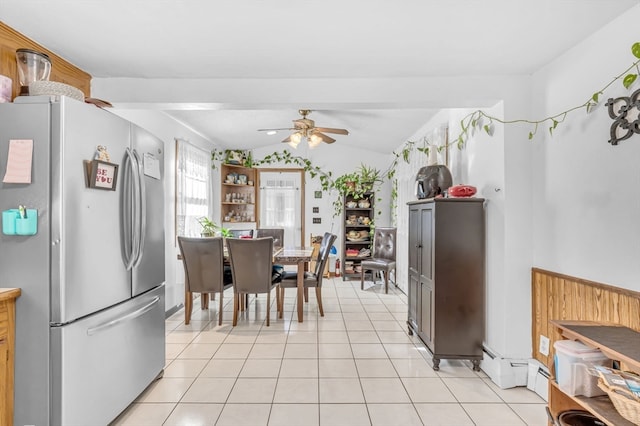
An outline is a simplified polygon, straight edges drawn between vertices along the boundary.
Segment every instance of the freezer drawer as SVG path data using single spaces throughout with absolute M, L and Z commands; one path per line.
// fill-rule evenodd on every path
M 51 328 L 52 356 L 51 360 L 52 384 L 52 414 L 51 425 L 77 426 L 106 425 L 128 406 L 163 370 L 165 359 L 164 299 L 164 285 L 128 301 L 65 326 Z

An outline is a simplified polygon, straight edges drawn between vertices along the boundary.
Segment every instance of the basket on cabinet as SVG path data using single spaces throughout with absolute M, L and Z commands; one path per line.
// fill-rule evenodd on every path
M 609 387 L 602 379 L 599 378 L 598 385 L 604 392 L 606 392 L 615 408 L 621 416 L 634 424 L 640 424 L 640 398 L 636 396 L 630 391 L 626 389 Z

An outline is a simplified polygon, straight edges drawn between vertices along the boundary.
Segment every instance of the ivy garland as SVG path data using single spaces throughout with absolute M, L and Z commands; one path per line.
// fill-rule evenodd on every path
M 611 86 L 621 79 L 625 89 L 629 89 L 637 79 L 640 72 L 640 42 L 636 42 L 631 47 L 631 52 L 635 59 L 633 63 L 625 70 L 614 78 L 600 90 L 592 94 L 590 98 L 583 103 L 551 116 L 536 120 L 519 119 L 511 120 L 504 120 L 487 114 L 481 110 L 477 110 L 469 114 L 462 119 L 460 123 L 460 133 L 450 145 L 455 143 L 459 149 L 462 147 L 468 138 L 471 131 L 476 130 L 481 130 L 491 136 L 493 134 L 494 122 L 505 124 L 509 124 L 524 123 L 533 125 L 533 129 L 528 133 L 528 139 L 532 140 L 536 134 L 540 126 L 544 124 L 548 124 L 548 130 L 551 137 L 559 124 L 563 123 L 569 114 L 575 111 L 584 109 L 588 113 L 592 111 L 594 107 L 598 105 L 600 101 L 600 96 Z M 485 119 L 488 120 L 485 124 Z

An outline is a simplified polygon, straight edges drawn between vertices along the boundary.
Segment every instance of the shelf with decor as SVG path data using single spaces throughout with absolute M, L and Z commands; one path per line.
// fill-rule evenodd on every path
M 258 219 L 257 169 L 231 164 L 223 164 L 220 166 L 221 174 L 221 199 L 220 203 L 221 207 L 221 217 L 220 222 L 226 227 L 233 226 L 233 224 L 242 223 L 254 229 Z
M 621 363 L 622 370 L 635 372 L 640 375 L 640 332 L 621 325 L 588 321 L 553 320 L 549 322 L 561 331 L 563 338 L 580 341 L 588 346 L 599 350 L 608 358 Z M 555 380 L 551 379 L 549 383 L 549 392 L 548 407 L 552 416 L 556 418 L 563 412 L 569 410 L 586 410 L 592 414 L 607 425 L 616 426 L 636 425 L 640 414 L 636 414 L 632 422 L 628 412 L 626 418 L 618 410 L 608 395 L 587 397 L 583 396 L 573 396 L 563 391 Z M 555 364 L 552 372 L 556 375 Z M 636 407 L 640 407 L 640 403 L 636 403 Z
M 342 257 L 343 261 L 343 280 L 356 279 L 360 279 L 361 273 L 361 262 L 365 259 L 369 259 L 371 255 L 373 232 L 373 225 L 375 213 L 373 202 L 375 198 L 373 192 L 367 192 L 361 197 L 357 199 L 350 195 L 345 196 L 343 200 L 344 204 L 343 214 L 344 222 L 344 231 Z

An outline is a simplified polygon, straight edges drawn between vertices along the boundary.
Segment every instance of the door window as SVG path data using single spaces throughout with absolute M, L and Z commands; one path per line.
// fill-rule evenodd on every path
M 302 201 L 304 196 L 303 179 L 303 171 L 260 171 L 260 185 L 259 199 L 260 211 L 260 228 L 284 228 L 284 246 L 299 246 L 303 245 L 302 237 L 303 233 L 302 224 L 303 224 Z

